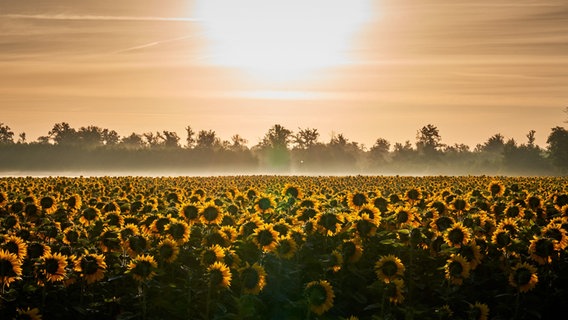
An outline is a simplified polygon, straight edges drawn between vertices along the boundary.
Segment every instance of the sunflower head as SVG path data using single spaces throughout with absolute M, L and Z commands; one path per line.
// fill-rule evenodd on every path
M 388 256 L 383 256 L 376 262 L 375 267 L 375 272 L 378 278 L 382 280 L 386 283 L 388 283 L 396 279 L 400 278 L 404 275 L 405 267 L 402 262 L 399 258 L 393 255 L 386 255 Z
M 0 249 L 0 284 L 8 286 L 15 281 L 20 279 L 22 275 L 22 263 L 15 254 L 9 252 L 4 250 Z
M 156 274 L 156 270 L 158 266 L 153 256 L 149 255 L 139 255 L 131 261 L 128 267 L 128 271 L 136 281 L 141 282 L 149 280 L 153 278 Z
M 537 268 L 532 265 L 525 262 L 516 264 L 511 270 L 511 272 L 509 275 L 509 284 L 517 289 L 520 293 L 525 293 L 533 289 L 536 285 L 538 283 Z
M 241 283 L 245 294 L 251 294 L 256 295 L 260 293 L 266 284 L 266 273 L 263 267 L 256 263 L 254 263 L 251 267 L 247 262 L 246 266 L 239 270 Z
M 335 295 L 333 289 L 333 288 L 329 282 L 325 280 L 319 280 L 310 282 L 305 286 L 304 293 L 309 307 L 311 311 L 320 316 L 333 307 Z
M 231 285 L 232 276 L 231 272 L 228 266 L 222 262 L 218 261 L 210 265 L 208 268 L 209 283 L 212 288 L 227 288 Z

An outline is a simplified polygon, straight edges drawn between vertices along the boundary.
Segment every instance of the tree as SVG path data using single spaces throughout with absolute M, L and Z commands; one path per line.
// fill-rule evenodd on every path
M 120 138 L 118 134 L 115 130 L 112 130 L 104 129 L 102 133 L 103 144 L 107 145 L 108 146 L 113 146 L 118 144 L 120 140 Z
M 265 147 L 281 149 L 288 149 L 288 146 L 291 141 L 292 131 L 289 130 L 278 124 L 276 124 L 268 130 L 263 139 L 260 146 Z
M 26 142 L 26 133 L 24 132 L 20 133 L 19 136 L 18 143 L 21 144 L 25 144 Z
M 160 135 L 158 131 L 156 134 L 155 134 L 151 132 L 146 132 L 148 133 L 143 133 L 143 136 L 145 140 L 145 144 L 149 146 L 151 148 L 157 147 L 160 143 Z
M 120 144 L 128 149 L 138 149 L 143 148 L 145 144 L 142 136 L 133 132 L 131 135 L 122 138 Z
M 305 129 L 299 129 L 298 133 L 292 136 L 293 143 L 296 145 L 296 148 L 301 149 L 307 149 L 312 147 L 316 144 L 319 137 L 319 134 L 315 128 L 313 129 L 307 128 Z
M 189 149 L 193 148 L 195 146 L 196 140 L 194 137 L 195 133 L 191 127 L 192 126 L 188 126 L 185 128 L 187 136 L 186 137 L 186 147 Z
M 83 146 L 94 147 L 99 146 L 103 144 L 103 134 L 102 136 L 103 131 L 100 127 L 94 126 L 89 126 L 87 127 L 81 127 L 77 132 L 80 142 Z
M 52 129 L 52 130 L 47 133 L 49 137 L 56 145 L 69 146 L 78 144 L 79 140 L 79 136 L 76 130 L 69 125 L 69 124 L 65 122 L 56 123 Z
M 559 168 L 565 173 L 568 169 L 568 131 L 562 127 L 556 126 L 558 127 L 552 128 L 552 131 L 547 139 L 548 149 L 553 164 Z
M 441 142 L 441 137 L 438 129 L 435 125 L 428 124 L 420 129 L 417 133 L 417 141 L 416 145 L 418 151 L 426 155 L 433 155 L 438 151 L 444 146 Z
M 228 147 L 229 150 L 236 151 L 243 151 L 247 149 L 246 145 L 248 142 L 247 140 L 242 137 L 238 134 L 236 134 L 231 137 L 231 143 Z
M 162 131 L 162 134 L 158 133 L 158 137 L 162 140 L 161 143 L 164 147 L 169 148 L 175 148 L 179 147 L 179 141 L 180 139 L 176 132 L 170 131 Z
M 487 152 L 491 153 L 500 154 L 503 152 L 505 144 L 505 140 L 504 136 L 499 133 L 497 133 L 489 138 L 483 145 L 477 145 L 476 147 L 476 151 L 481 152 Z
M 389 141 L 383 138 L 378 138 L 370 149 L 369 152 L 373 161 L 377 161 L 380 163 L 384 163 L 388 161 L 391 144 Z
M 196 140 L 196 144 L 195 148 L 198 149 L 205 149 L 212 150 L 215 148 L 219 147 L 221 144 L 220 140 L 217 136 L 215 131 L 211 130 L 200 130 L 198 133 L 197 139 Z
M 2 123 L 0 123 L 0 144 L 13 144 L 14 142 L 13 138 L 14 134 L 10 127 Z

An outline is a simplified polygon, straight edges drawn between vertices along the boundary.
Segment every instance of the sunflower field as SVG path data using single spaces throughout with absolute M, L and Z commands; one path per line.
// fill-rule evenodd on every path
M 383 176 L 255 176 L 189 177 L 0 177 L 0 319 L 547 319 L 561 311 L 568 300 L 568 179 L 559 177 L 443 176 L 417 177 Z

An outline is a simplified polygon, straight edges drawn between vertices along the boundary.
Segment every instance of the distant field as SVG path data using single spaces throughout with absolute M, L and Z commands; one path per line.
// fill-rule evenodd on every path
M 561 311 L 568 298 L 568 178 L 550 177 L 448 176 L 405 177 L 391 176 L 286 176 L 253 175 L 205 177 L 0 177 L 0 318 L 87 319 L 521 319 L 549 318 Z

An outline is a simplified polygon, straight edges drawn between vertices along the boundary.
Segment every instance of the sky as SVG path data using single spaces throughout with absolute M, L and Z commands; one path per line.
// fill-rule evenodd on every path
M 429 124 L 437 126 L 444 144 L 464 143 L 472 148 L 498 133 L 524 144 L 529 130 L 536 130 L 536 143 L 544 148 L 552 127 L 566 126 L 568 101 L 568 0 L 479 0 L 475 1 L 455 0 L 271 0 L 120 0 L 0 0 L 0 122 L 10 127 L 17 135 L 25 131 L 28 143 L 47 134 L 56 123 L 66 122 L 75 128 L 92 125 L 117 131 L 122 136 L 167 130 L 176 132 L 185 141 L 185 127 L 190 126 L 195 130 L 214 130 L 221 139 L 228 140 L 235 134 L 242 135 L 251 146 L 257 144 L 272 125 L 279 124 L 295 132 L 305 128 L 317 128 L 322 142 L 327 142 L 335 133 L 370 148 L 378 137 L 394 142 L 416 141 L 417 130 Z

